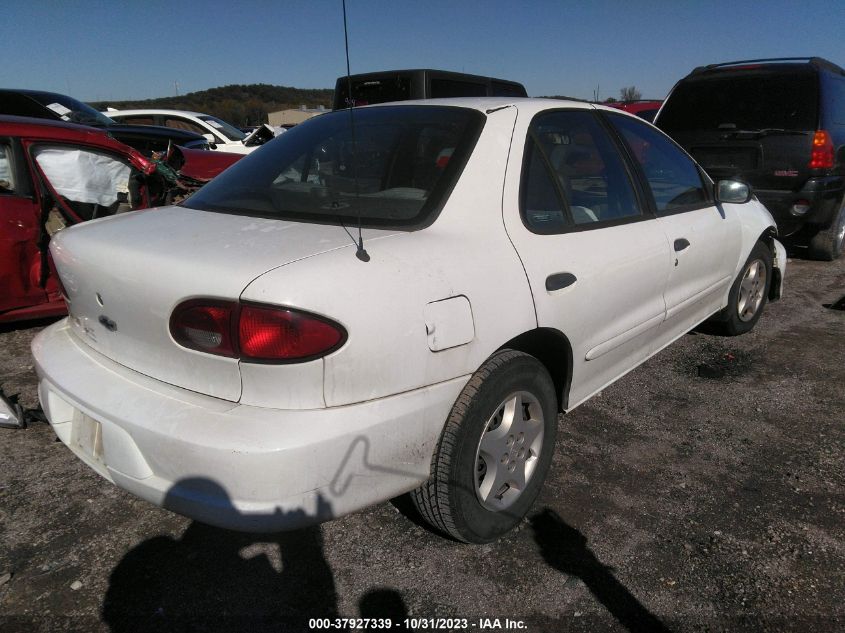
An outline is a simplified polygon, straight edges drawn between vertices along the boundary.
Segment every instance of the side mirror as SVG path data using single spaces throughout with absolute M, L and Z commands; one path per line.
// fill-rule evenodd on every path
M 716 199 L 718 202 L 739 204 L 744 204 L 751 200 L 752 192 L 750 185 L 741 181 L 733 180 L 719 180 L 716 184 Z

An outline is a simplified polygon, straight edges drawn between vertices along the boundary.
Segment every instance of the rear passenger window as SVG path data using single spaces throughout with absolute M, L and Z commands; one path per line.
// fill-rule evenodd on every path
M 430 82 L 430 90 L 431 98 L 450 98 L 454 97 L 487 96 L 487 89 L 486 85 L 481 83 L 440 78 L 432 78 Z
M 649 184 L 655 202 L 658 215 L 664 215 L 700 207 L 710 200 L 697 166 L 687 155 L 659 131 L 630 117 L 609 114 L 608 117 L 624 138 L 642 169 Z
M 166 127 L 184 130 L 200 134 L 207 133 L 206 129 L 199 125 L 190 121 L 178 118 L 165 118 L 164 123 Z
M 137 116 L 135 117 L 125 117 L 114 119 L 119 123 L 131 125 L 154 125 L 155 123 L 153 116 Z
M 524 220 L 529 229 L 538 233 L 557 233 L 573 226 L 613 222 L 642 215 L 630 178 L 617 148 L 593 113 L 584 111 L 556 111 L 536 116 L 529 130 L 523 174 L 521 203 Z
M 524 88 L 521 84 L 517 84 L 492 80 L 490 84 L 490 96 L 501 96 L 526 97 L 527 94 Z
M 10 149 L 8 145 L 0 145 L 0 194 L 5 193 L 13 192 L 15 188 L 12 172 L 12 167 Z

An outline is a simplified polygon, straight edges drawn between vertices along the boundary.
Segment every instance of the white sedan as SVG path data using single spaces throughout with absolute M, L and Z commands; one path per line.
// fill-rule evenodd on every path
M 191 131 L 204 136 L 216 150 L 233 153 L 246 154 L 256 149 L 268 138 L 272 138 L 276 133 L 268 126 L 262 126 L 251 134 L 246 134 L 231 124 L 217 117 L 197 112 L 166 109 L 145 109 L 117 110 L 111 109 L 103 113 L 118 123 L 138 125 L 155 125 Z
M 770 215 L 740 181 L 712 182 L 688 155 L 654 126 L 624 112 L 582 103 L 549 100 L 482 98 L 389 104 L 331 113 L 302 124 L 239 162 L 180 205 L 79 224 L 54 236 L 51 247 L 68 303 L 70 317 L 42 331 L 33 344 L 41 403 L 57 435 L 76 455 L 107 479 L 151 502 L 204 522 L 233 529 L 259 531 L 288 529 L 327 520 L 408 492 L 424 518 L 439 530 L 466 542 L 490 542 L 515 526 L 533 504 L 552 461 L 559 412 L 569 411 L 706 319 L 727 334 L 745 333 L 757 323 L 767 301 L 780 296 L 786 258 Z

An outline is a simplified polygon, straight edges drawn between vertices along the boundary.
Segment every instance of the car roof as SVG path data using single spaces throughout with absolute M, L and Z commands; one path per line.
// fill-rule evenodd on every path
M 64 97 L 69 97 L 66 95 L 50 91 L 27 89 L 4 88 L 0 88 L 0 92 L 12 93 L 36 97 L 51 97 L 55 96 Z
M 388 77 L 401 74 L 424 73 L 435 74 L 441 76 L 450 76 L 458 78 L 492 80 L 495 81 L 523 86 L 518 81 L 473 73 L 467 73 L 459 71 L 430 68 L 405 68 L 407 69 L 385 70 L 379 70 L 375 71 L 358 73 L 350 75 L 342 75 L 336 79 L 341 82 L 347 79 L 376 78 Z
M 536 111 L 558 107 L 579 108 L 588 110 L 603 106 L 583 101 L 525 97 L 500 97 L 488 96 L 486 97 L 457 97 L 432 99 L 403 100 L 369 105 L 360 107 L 372 108 L 386 106 L 414 105 L 429 106 L 446 106 L 470 108 L 487 113 L 488 111 L 509 106 L 513 106 L 532 111 Z M 182 110 L 151 108 L 145 109 L 119 110 L 115 111 L 104 111 L 105 115 L 122 114 L 180 114 L 198 116 L 209 116 L 202 113 Z
M 469 108 L 487 113 L 491 110 L 512 106 L 532 111 L 559 107 L 565 107 L 587 109 L 593 109 L 594 105 L 585 101 L 563 100 L 557 99 L 522 97 L 489 97 L 460 97 L 408 100 L 395 101 L 364 106 L 360 107 L 372 108 L 390 105 L 391 106 L 409 105 L 422 106 L 448 106 Z
M 14 128 L 14 132 L 8 133 L 32 136 L 53 135 L 57 137 L 70 139 L 77 138 L 93 133 L 108 138 L 107 133 L 102 129 L 64 121 L 49 119 L 8 115 L 0 115 L 0 129 L 7 130 Z
M 542 111 L 563 108 L 567 109 L 596 110 L 604 111 L 628 117 L 653 127 L 652 123 L 624 110 L 584 101 L 531 97 L 462 97 L 431 99 L 405 100 L 360 106 L 360 109 L 385 107 L 418 106 L 432 107 L 437 106 L 446 106 L 467 108 L 476 110 L 486 114 L 511 106 L 516 107 L 527 115 L 532 116 Z M 336 110 L 332 112 L 343 112 L 343 110 Z
M 775 58 L 740 60 L 706 65 L 697 67 L 690 73 L 688 77 L 704 74 L 720 73 L 735 70 L 754 70 L 782 72 L 787 71 L 794 71 L 799 68 L 818 70 L 825 70 L 845 76 L 845 70 L 826 59 L 819 57 L 785 57 L 783 58 Z
M 114 110 L 101 111 L 108 116 L 116 114 L 176 114 L 187 115 L 196 117 L 211 116 L 205 113 L 184 110 L 153 108 L 134 108 L 136 109 Z

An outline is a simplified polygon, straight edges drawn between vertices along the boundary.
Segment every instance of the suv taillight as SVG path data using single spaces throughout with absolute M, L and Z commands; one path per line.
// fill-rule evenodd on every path
M 264 362 L 298 362 L 321 357 L 340 347 L 346 341 L 346 331 L 342 326 L 328 319 L 299 310 L 275 306 L 197 299 L 181 303 L 174 311 L 170 320 L 170 332 L 176 342 L 187 348 L 212 354 L 238 358 L 245 361 Z
M 824 130 L 817 130 L 814 136 L 811 157 L 809 164 L 810 169 L 815 169 L 830 168 L 834 166 L 834 147 L 830 136 L 828 132 Z

